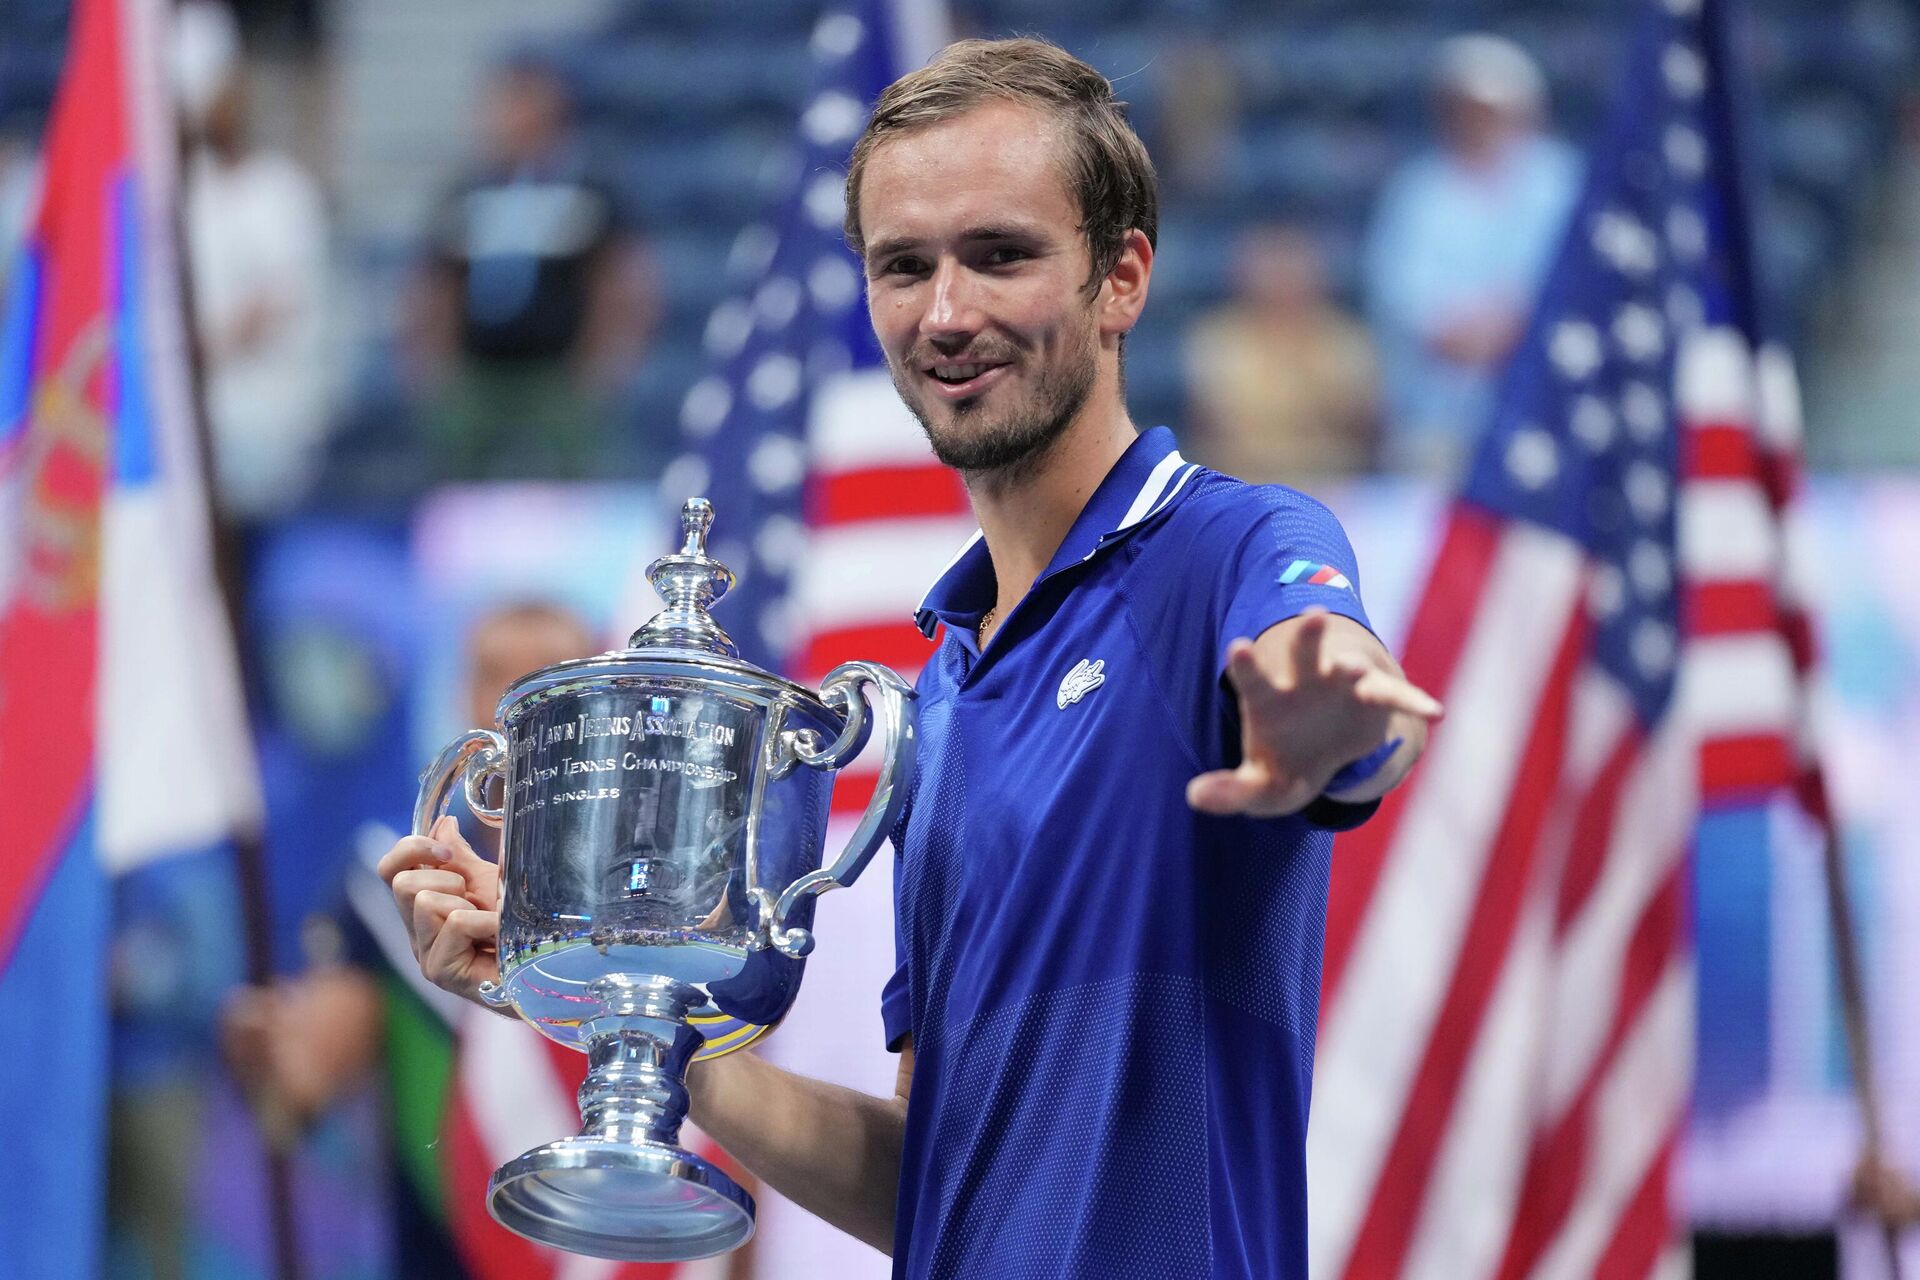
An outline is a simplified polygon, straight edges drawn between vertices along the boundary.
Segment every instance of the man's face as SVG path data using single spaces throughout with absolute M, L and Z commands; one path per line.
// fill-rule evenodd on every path
M 970 473 L 999 471 L 1039 457 L 1071 424 L 1095 385 L 1101 349 L 1097 295 L 1086 288 L 1092 262 L 1081 228 L 1081 211 L 1064 178 L 1056 127 L 1041 112 L 1013 103 L 988 103 L 950 120 L 886 141 L 870 155 L 863 180 L 860 209 L 872 321 L 899 394 L 921 423 L 942 463 Z

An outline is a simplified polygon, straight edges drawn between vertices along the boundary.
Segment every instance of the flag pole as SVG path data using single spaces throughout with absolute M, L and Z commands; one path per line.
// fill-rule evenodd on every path
M 1844 846 L 1837 820 L 1829 813 L 1823 823 L 1822 859 L 1827 908 L 1843 1018 L 1864 1139 L 1855 1185 L 1857 1204 L 1878 1218 L 1892 1280 L 1901 1280 L 1899 1209 L 1885 1201 L 1904 1192 L 1911 1214 L 1915 1195 L 1904 1176 L 1884 1160 L 1883 1116 L 1875 1071 L 1869 1013 L 1855 927 L 1855 916 L 1846 874 Z
M 247 983 L 261 987 L 270 985 L 274 977 L 270 905 L 262 831 L 253 825 L 232 833 L 233 869 L 242 918 Z M 293 1203 L 289 1129 L 256 1116 L 262 1132 L 274 1268 L 276 1280 L 301 1280 L 302 1273 Z M 245 673 L 248 663 L 240 642 L 239 620 L 243 597 L 234 530 L 219 516 L 212 500 L 207 503 L 216 579 L 228 632 Z M 200 341 L 193 326 L 193 304 L 186 280 L 189 273 L 184 238 L 181 242 L 182 311 L 187 325 L 193 426 L 211 495 L 210 436 L 204 410 Z
M 214 498 L 213 443 L 204 394 L 205 357 L 198 327 L 191 266 L 191 245 L 186 232 L 184 211 L 189 169 L 185 130 L 176 128 L 178 181 L 171 207 L 177 292 L 188 371 L 186 400 L 199 460 L 215 579 L 226 631 L 240 667 L 243 701 L 252 685 L 250 652 L 243 646 L 244 586 L 238 531 L 223 517 Z M 233 870 L 242 918 L 247 983 L 261 988 L 271 984 L 275 975 L 272 951 L 271 905 L 266 870 L 263 832 L 255 822 L 232 832 Z M 262 1135 L 274 1276 L 279 1280 L 303 1280 L 294 1204 L 291 1152 L 294 1131 L 255 1112 Z

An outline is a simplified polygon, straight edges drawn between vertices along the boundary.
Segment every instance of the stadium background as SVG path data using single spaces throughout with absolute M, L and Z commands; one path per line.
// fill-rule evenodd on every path
M 328 211 L 327 442 L 299 494 L 249 522 L 245 622 L 269 810 L 276 955 L 289 972 L 305 964 L 305 922 L 331 901 L 367 825 L 403 821 L 415 767 L 458 721 L 459 636 L 487 602 L 539 592 L 577 606 L 611 639 L 644 616 L 633 574 L 664 540 L 660 478 L 678 452 L 686 396 L 712 365 L 712 317 L 753 266 L 749 230 L 788 189 L 817 5 L 800 0 L 553 0 L 537 8 L 488 0 L 241 4 L 253 136 L 318 177 Z M 1920 975 L 1920 875 L 1901 752 L 1920 729 L 1920 595 L 1910 549 L 1920 543 L 1920 436 L 1910 418 L 1920 371 L 1907 356 L 1920 299 L 1920 11 L 1901 0 L 1753 3 L 1744 42 L 1757 83 L 1765 173 L 1764 272 L 1806 384 L 1811 501 L 1830 660 L 1834 777 L 1850 835 L 1896 1151 L 1920 1162 L 1920 1018 L 1901 996 Z M 1170 181 L 1149 318 L 1129 345 L 1129 396 L 1137 421 L 1182 425 L 1190 396 L 1182 342 L 1191 323 L 1230 295 L 1236 234 L 1273 220 L 1309 227 L 1326 254 L 1334 299 L 1360 309 L 1360 240 L 1387 175 L 1432 140 L 1423 66 L 1443 36 L 1482 29 L 1514 37 L 1547 71 L 1555 131 L 1582 145 L 1605 105 L 1631 7 L 1622 0 L 1383 0 L 1274 4 L 1213 0 L 979 0 L 953 6 L 958 30 L 1048 34 L 1115 77 L 1156 155 L 1191 138 L 1194 82 L 1218 89 L 1204 115 L 1218 164 Z M 653 342 L 620 379 L 599 482 L 451 484 L 435 470 L 400 361 L 405 294 L 435 205 L 474 148 L 473 107 L 488 69 L 527 55 L 557 69 L 645 247 L 659 311 Z M 1819 1233 L 1843 1221 L 1842 1189 L 1857 1140 L 1812 851 L 1733 830 L 1703 841 L 1699 864 L 1700 1056 L 1694 1136 L 1683 1182 L 1696 1222 L 1713 1231 Z M 241 971 L 238 933 L 219 871 L 201 880 L 125 886 L 123 948 L 153 963 L 125 998 L 117 1075 L 130 1096 L 161 1080 L 201 1098 L 206 1126 L 179 1158 L 192 1167 L 191 1275 L 250 1275 L 266 1266 L 252 1127 L 214 1053 L 213 1018 Z M 312 1275 L 386 1275 L 377 1167 L 364 1156 L 379 1107 L 369 1088 L 320 1124 L 302 1148 L 298 1192 Z M 1415 591 L 1443 480 L 1382 473 L 1329 488 L 1368 570 L 1369 604 L 1392 635 Z M 835 930 L 830 905 L 824 953 L 844 945 L 845 982 L 818 980 L 782 1037 L 793 1058 L 830 1071 L 836 1052 L 876 1059 L 877 1019 L 859 995 L 885 953 L 862 916 Z M 0 128 L 14 160 L 30 155 L 60 72 L 67 8 L 56 0 L 0 1 Z M 814 1035 L 838 999 L 868 1032 L 849 1049 Z M 115 1248 L 115 1275 L 159 1274 L 137 1229 Z M 767 1234 L 802 1227 L 774 1207 Z M 869 906 L 885 902 L 883 881 L 861 887 Z

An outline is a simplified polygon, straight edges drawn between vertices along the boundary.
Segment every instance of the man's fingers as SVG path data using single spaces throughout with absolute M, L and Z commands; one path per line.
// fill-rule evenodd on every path
M 1289 654 L 1296 682 L 1323 671 L 1322 653 L 1330 616 L 1324 608 L 1314 607 L 1302 612 L 1295 620 Z
M 422 895 L 431 894 L 440 899 L 453 899 L 464 905 L 487 907 L 492 904 L 476 900 L 465 879 L 456 873 L 444 870 L 420 869 L 403 873 L 395 879 L 394 892 L 397 907 L 408 926 L 417 956 L 429 937 L 420 933 L 419 901 Z
M 391 886 L 396 905 L 403 919 L 411 922 L 416 897 L 421 893 L 431 891 L 467 897 L 467 885 L 465 879 L 454 872 L 436 868 L 419 868 L 404 871 L 395 876 Z
M 1203 773 L 1190 780 L 1187 790 L 1188 803 L 1197 811 L 1219 815 L 1242 814 L 1267 814 L 1287 811 L 1274 807 L 1282 802 L 1288 790 L 1264 763 L 1249 760 L 1236 768 Z
M 498 866 L 479 856 L 461 834 L 458 823 L 451 815 L 445 815 L 434 824 L 432 831 L 435 842 L 449 850 L 448 865 L 467 879 L 469 895 L 477 906 L 490 908 L 498 905 Z
M 401 838 L 381 859 L 377 866 L 378 873 L 390 883 L 398 872 L 420 866 L 458 864 L 470 861 L 490 866 L 472 848 L 461 834 L 457 819 L 449 814 L 437 818 L 428 835 L 411 835 Z
M 1276 817 L 1296 812 L 1312 800 L 1314 790 L 1296 781 L 1291 782 L 1275 777 L 1268 769 L 1244 765 L 1237 769 L 1214 771 L 1194 777 L 1188 784 L 1187 797 L 1190 806 L 1197 811 L 1217 815 L 1243 815 L 1255 817 Z
M 1327 679 L 1342 680 L 1357 682 L 1378 669 L 1360 655 L 1351 653 L 1328 655 L 1322 663 L 1321 672 Z
M 499 980 L 497 945 L 500 916 L 495 912 L 463 907 L 450 912 L 432 945 L 421 957 L 422 973 L 439 987 L 469 998 L 475 997 L 480 983 Z
M 1430 721 L 1440 719 L 1445 712 L 1442 704 L 1423 690 L 1409 682 L 1386 671 L 1374 670 L 1362 677 L 1355 685 L 1355 696 L 1362 702 L 1372 706 L 1405 712 Z
M 479 950 L 491 953 L 497 950 L 500 921 L 499 912 L 466 907 L 450 912 L 442 933 L 451 939 L 447 946 L 460 941 L 468 950 Z
M 1251 640 L 1240 638 L 1230 644 L 1227 655 L 1227 675 L 1246 709 L 1255 712 L 1267 711 L 1277 706 L 1282 696 L 1272 679 L 1259 663 L 1255 646 Z
M 451 870 L 423 868 L 404 872 L 397 876 L 394 883 L 396 890 L 412 896 L 425 891 L 433 891 L 465 897 L 468 887 L 465 878 Z
M 436 844 L 443 846 L 449 851 L 449 861 L 457 867 L 470 862 L 485 862 L 474 851 L 461 833 L 458 821 L 449 813 L 438 818 L 429 831 Z
M 424 958 L 436 941 L 448 917 L 456 911 L 474 909 L 463 895 L 428 890 L 419 893 L 413 898 L 410 922 L 416 956 Z
M 421 867 L 443 866 L 452 858 L 453 850 L 444 843 L 428 836 L 409 836 L 401 839 L 380 859 L 376 869 L 381 878 L 391 886 L 396 876 L 406 871 Z
M 429 883 L 421 877 L 429 875 L 454 876 L 463 887 L 449 891 L 463 892 L 479 907 L 498 905 L 498 866 L 479 857 L 458 835 L 456 824 L 452 843 L 433 837 L 406 837 L 381 859 L 380 872 L 392 889 L 404 915 L 409 911 L 405 895 L 406 886 L 425 887 Z
M 1186 794 L 1189 805 L 1199 812 L 1222 815 L 1241 812 L 1260 789 L 1257 785 L 1241 776 L 1239 770 L 1220 770 L 1199 775 L 1190 780 Z

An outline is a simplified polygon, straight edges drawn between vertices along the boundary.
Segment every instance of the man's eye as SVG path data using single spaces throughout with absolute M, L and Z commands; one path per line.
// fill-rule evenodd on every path
M 987 261 L 995 266 L 1024 260 L 1032 256 L 1024 249 L 1016 246 L 1004 245 L 995 247 L 988 255 Z
M 878 275 L 905 275 L 922 274 L 925 269 L 924 263 L 916 257 L 904 256 L 888 260 L 881 265 Z

